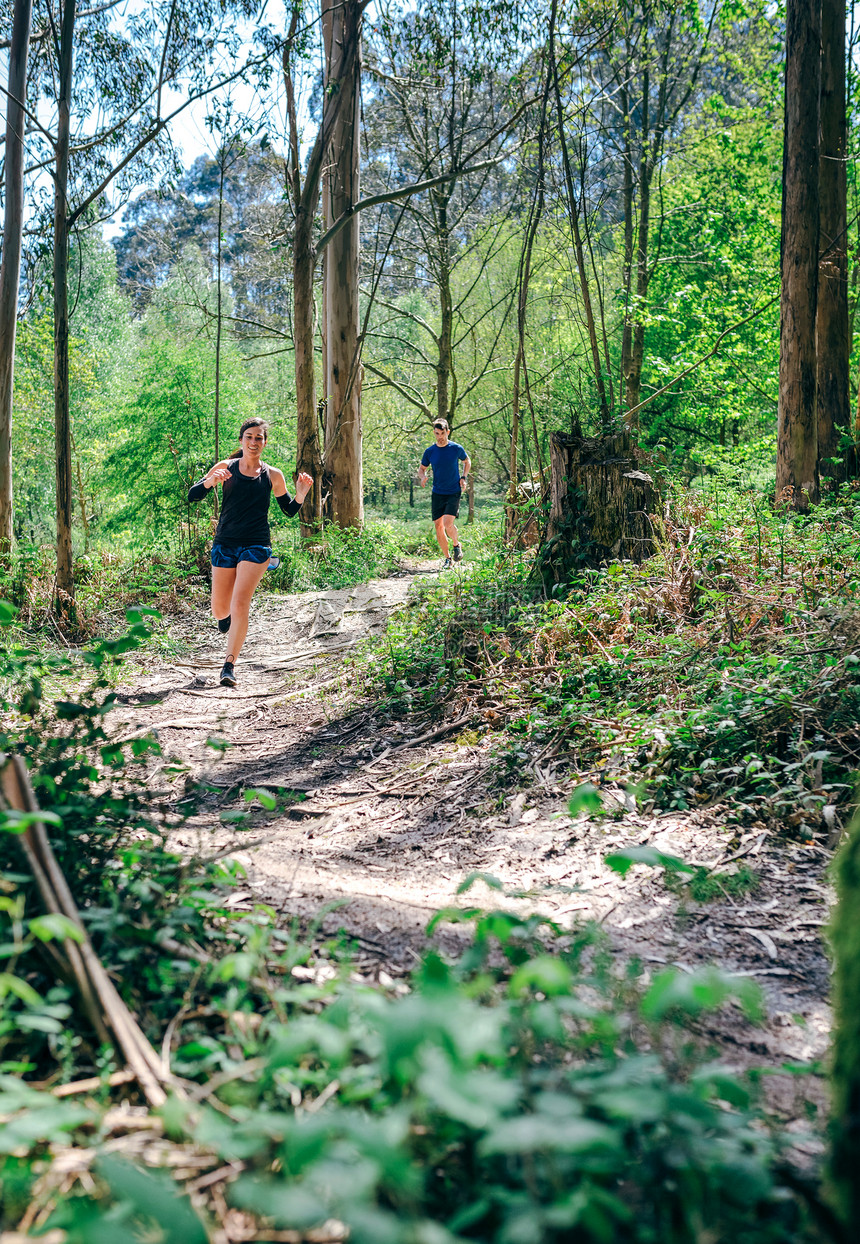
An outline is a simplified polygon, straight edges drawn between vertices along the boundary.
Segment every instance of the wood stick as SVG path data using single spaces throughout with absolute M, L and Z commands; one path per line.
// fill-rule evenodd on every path
M 373 760 L 365 768 L 365 772 L 372 768 L 383 760 L 402 751 L 436 739 L 461 727 L 473 720 L 478 714 L 470 712 L 453 721 L 429 731 L 424 734 L 389 749 Z
M 152 1107 L 163 1105 L 167 1095 L 161 1083 L 167 1079 L 156 1054 L 120 996 L 89 941 L 84 926 L 65 877 L 58 865 L 42 822 L 34 822 L 21 837 L 24 852 L 32 868 L 46 908 L 69 919 L 81 933 L 82 939 L 79 944 L 67 939 L 64 945 L 87 1011 L 100 1038 L 109 1040 L 105 1019 L 113 1031 L 117 1043 Z M 10 806 L 25 812 L 37 813 L 39 809 L 21 756 L 0 757 L 3 793 Z

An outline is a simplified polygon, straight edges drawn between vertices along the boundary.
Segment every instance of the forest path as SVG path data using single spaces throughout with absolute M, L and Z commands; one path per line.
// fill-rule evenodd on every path
M 319 927 L 325 937 L 344 930 L 357 945 L 356 969 L 387 984 L 410 971 L 427 945 L 426 924 L 441 907 L 503 905 L 523 913 L 537 911 L 565 927 L 595 919 L 606 931 L 613 954 L 639 958 L 652 973 L 669 963 L 689 972 L 708 963 L 754 978 L 763 990 L 768 1016 L 759 1028 L 726 1009 L 701 1029 L 735 1064 L 761 1065 L 823 1057 L 829 1036 L 828 965 L 821 938 L 830 898 L 825 872 L 830 855 L 819 846 L 785 842 L 761 826 L 745 833 L 726 822 L 726 808 L 643 815 L 621 788 L 602 787 L 607 817 L 572 820 L 567 801 L 580 779 L 549 763 L 503 777 L 499 736 L 474 730 L 483 717 L 480 695 L 448 709 L 439 734 L 439 718 L 392 723 L 354 689 L 357 670 L 344 664 L 344 656 L 365 636 L 383 633 L 392 610 L 404 608 L 416 577 L 436 573 L 429 562 L 401 575 L 354 588 L 289 595 L 258 593 L 235 690 L 217 685 L 224 645 L 202 603 L 170 624 L 188 656 L 150 665 L 150 672 L 110 715 L 109 730 L 121 738 L 155 727 L 164 753 L 149 769 L 150 794 L 175 826 L 173 845 L 200 858 L 222 854 L 242 864 L 247 876 L 229 902 L 240 911 L 262 902 L 306 928 L 324 912 Z M 661 872 L 637 866 L 623 879 L 603 862 L 607 853 L 642 843 L 712 869 L 749 865 L 759 878 L 750 894 L 695 903 L 668 888 Z M 270 813 L 256 805 L 240 832 L 228 819 L 250 809 L 243 792 L 260 787 L 294 793 Z M 474 871 L 483 871 L 526 897 L 503 899 L 479 880 L 467 895 L 456 896 L 458 883 Z M 463 944 L 464 926 L 443 922 L 432 940 L 452 952 Z M 797 1115 L 796 1083 L 782 1076 L 786 1112 Z M 222 755 L 206 743 L 213 737 L 231 743 Z

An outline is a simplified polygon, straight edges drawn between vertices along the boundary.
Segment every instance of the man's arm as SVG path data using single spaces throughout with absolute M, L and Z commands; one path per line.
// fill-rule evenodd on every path
M 463 461 L 463 471 L 460 480 L 460 486 L 464 488 L 466 479 L 471 467 L 471 460 L 466 456 Z
M 427 451 L 426 450 L 417 471 L 419 482 L 422 488 L 426 486 L 428 475 L 428 468 L 425 459 L 427 455 Z

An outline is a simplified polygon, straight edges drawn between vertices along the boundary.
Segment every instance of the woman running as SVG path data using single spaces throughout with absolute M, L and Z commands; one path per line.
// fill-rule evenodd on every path
M 268 513 L 270 498 L 273 492 L 282 511 L 289 516 L 296 515 L 314 482 L 306 472 L 297 476 L 295 498 L 290 498 L 283 472 L 260 461 L 269 428 L 262 418 L 250 418 L 242 424 L 239 434 L 241 448 L 236 456 L 216 463 L 204 477 L 189 489 L 188 502 L 196 502 L 218 483 L 222 483 L 222 508 L 211 551 L 212 573 L 211 607 L 220 632 L 227 634 L 227 653 L 220 677 L 221 686 L 236 686 L 234 668 L 247 634 L 251 598 L 268 566 L 272 552 Z

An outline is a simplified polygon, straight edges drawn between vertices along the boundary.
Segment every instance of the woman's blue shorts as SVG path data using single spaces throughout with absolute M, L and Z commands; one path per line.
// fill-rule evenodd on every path
M 268 562 L 271 556 L 271 547 L 258 545 L 235 547 L 228 547 L 218 543 L 213 543 L 211 553 L 211 563 L 213 567 L 224 568 L 235 568 L 240 561 L 249 561 L 256 564 Z

